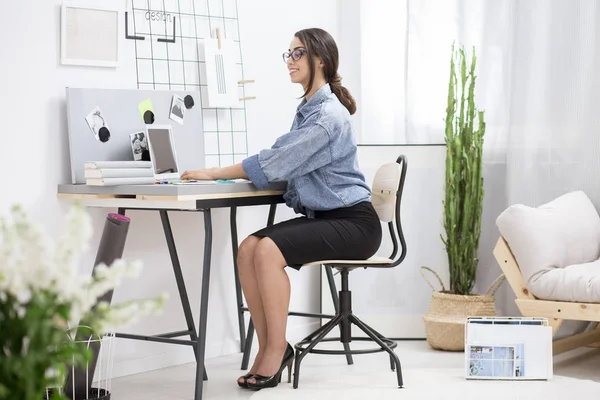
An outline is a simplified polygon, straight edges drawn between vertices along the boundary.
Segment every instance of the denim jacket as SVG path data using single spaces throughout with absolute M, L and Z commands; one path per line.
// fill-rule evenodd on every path
M 364 201 L 371 201 L 371 192 L 358 165 L 356 143 L 350 114 L 331 90 L 327 83 L 322 87 L 307 101 L 303 99 L 298 108 L 290 131 L 277 139 L 273 146 L 243 160 L 242 166 L 246 174 L 258 189 L 264 189 L 269 182 L 287 181 L 287 188 L 284 197 L 286 204 L 297 213 L 313 217 L 315 211 L 322 211 L 351 206 Z

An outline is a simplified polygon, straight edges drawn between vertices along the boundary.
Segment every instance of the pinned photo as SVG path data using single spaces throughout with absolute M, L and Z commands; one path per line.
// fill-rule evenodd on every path
M 143 159 L 143 154 L 148 151 L 148 145 L 146 136 L 144 132 L 134 133 L 130 134 L 130 138 L 132 151 L 133 155 L 135 161 L 139 161 Z
M 86 121 L 96 140 L 103 143 L 108 141 L 110 138 L 110 130 L 106 120 L 99 107 L 95 107 L 86 118 Z
M 185 110 L 185 106 L 184 99 L 176 95 L 173 95 L 171 104 L 170 115 L 170 119 L 182 125 L 183 125 L 184 114 Z

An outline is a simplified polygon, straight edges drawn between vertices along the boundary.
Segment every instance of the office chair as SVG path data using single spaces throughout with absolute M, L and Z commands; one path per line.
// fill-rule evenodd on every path
M 393 246 L 393 251 L 389 259 L 375 256 L 367 260 L 329 260 L 312 262 L 305 265 L 321 265 L 334 268 L 340 272 L 342 288 L 339 292 L 339 304 L 336 308 L 336 313 L 335 317 L 294 346 L 296 350 L 293 387 L 298 388 L 301 361 L 309 353 L 332 355 L 366 354 L 386 351 L 390 356 L 390 363 L 392 371 L 396 371 L 399 389 L 403 387 L 403 382 L 399 357 L 392 350 L 398 346 L 394 341 L 388 339 L 363 322 L 352 313 L 351 291 L 349 289 L 349 272 L 357 268 L 393 268 L 400 264 L 406 256 L 406 244 L 400 221 L 400 207 L 407 166 L 407 161 L 405 155 L 400 155 L 395 162 L 386 163 L 378 169 L 373 181 L 372 194 L 372 202 L 381 222 L 387 222 Z M 340 341 L 344 346 L 344 350 L 325 350 L 315 349 L 316 344 L 323 341 Z M 374 341 L 380 348 L 370 349 L 350 350 L 349 343 L 353 341 Z M 351 337 L 351 324 L 355 325 L 369 337 Z M 330 338 L 324 337 L 338 325 L 340 328 L 340 337 Z M 402 248 L 400 255 L 396 258 L 399 249 L 398 240 Z

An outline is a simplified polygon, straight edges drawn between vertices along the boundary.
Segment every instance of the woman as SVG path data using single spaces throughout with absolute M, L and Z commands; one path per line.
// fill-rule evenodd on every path
M 288 181 L 284 198 L 287 205 L 303 216 L 262 229 L 246 238 L 240 245 L 238 255 L 239 277 L 259 341 L 259 350 L 254 363 L 248 374 L 237 379 L 240 386 L 255 389 L 277 386 L 284 367 L 291 368 L 295 352 L 285 337 L 290 294 L 289 280 L 284 268 L 288 266 L 298 269 L 307 262 L 330 259 L 364 259 L 374 255 L 381 243 L 381 224 L 371 202 L 371 192 L 358 168 L 354 132 L 350 117 L 356 110 L 354 99 L 342 85 L 338 72 L 338 49 L 332 37 L 322 29 L 312 28 L 297 32 L 283 58 L 287 65 L 292 82 L 301 84 L 304 89 L 304 98 L 298 107 L 291 131 L 278 138 L 272 147 L 252 156 L 233 166 L 184 172 L 181 178 L 203 180 L 247 178 L 260 189 L 275 181 Z

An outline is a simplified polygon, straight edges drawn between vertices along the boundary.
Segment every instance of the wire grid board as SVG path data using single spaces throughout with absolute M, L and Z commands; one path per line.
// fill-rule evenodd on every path
M 131 0 L 127 6 L 128 36 L 144 37 L 144 40 L 135 40 L 135 51 L 138 89 L 195 90 L 200 92 L 205 144 L 205 167 L 225 166 L 240 162 L 247 156 L 247 127 L 245 101 L 240 101 L 240 107 L 232 108 L 209 108 L 208 93 L 206 78 L 206 63 L 199 48 L 204 38 L 216 38 L 216 29 L 220 28 L 222 37 L 232 39 L 235 45 L 237 58 L 236 63 L 238 81 L 244 81 L 237 8 L 237 0 Z M 244 84 L 238 84 L 239 98 L 246 98 Z M 176 40 L 170 43 L 165 40 Z

